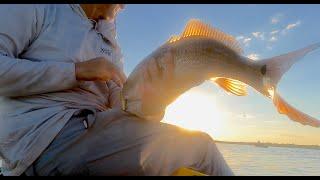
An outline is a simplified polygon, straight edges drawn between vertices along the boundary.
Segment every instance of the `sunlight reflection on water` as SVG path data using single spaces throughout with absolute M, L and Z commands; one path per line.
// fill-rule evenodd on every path
M 263 148 L 246 145 L 241 145 L 223 144 L 217 143 L 218 147 L 224 156 L 227 162 L 232 169 L 236 175 L 261 175 L 265 176 L 272 175 L 287 175 L 292 176 L 297 175 L 313 175 L 320 176 L 320 150 L 303 149 L 287 148 L 281 148 L 273 147 Z

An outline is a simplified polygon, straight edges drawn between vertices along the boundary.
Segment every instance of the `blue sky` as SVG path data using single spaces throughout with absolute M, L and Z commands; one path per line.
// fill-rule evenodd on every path
M 127 5 L 125 10 L 119 14 L 117 21 L 118 38 L 125 58 L 125 71 L 128 75 L 140 61 L 167 40 L 171 35 L 180 33 L 189 19 L 197 18 L 235 37 L 241 42 L 246 56 L 258 59 L 268 58 L 295 50 L 316 42 L 320 42 L 320 5 L 204 5 L 185 5 L 181 4 L 163 5 L 151 4 L 137 5 Z M 228 95 L 214 85 L 204 82 L 197 90 L 214 96 L 221 109 L 227 111 L 227 118 L 223 120 L 228 122 L 229 128 L 225 128 L 225 136 L 220 136 L 218 139 L 238 141 L 273 141 L 285 143 L 312 144 L 320 144 L 320 129 L 302 126 L 289 120 L 285 116 L 278 114 L 271 101 L 257 93 L 253 89 L 249 89 L 249 97 L 237 97 Z M 320 98 L 319 94 L 320 84 L 320 49 L 308 55 L 301 61 L 293 66 L 280 82 L 278 89 L 280 93 L 286 100 L 299 109 L 315 117 L 320 118 Z

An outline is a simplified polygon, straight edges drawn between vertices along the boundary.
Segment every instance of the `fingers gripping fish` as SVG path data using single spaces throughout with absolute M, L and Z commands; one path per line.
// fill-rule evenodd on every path
M 277 85 L 283 74 L 289 70 L 292 65 L 303 57 L 308 53 L 320 47 L 320 43 L 286 54 L 267 59 L 256 61 L 250 59 L 244 56 L 240 45 L 233 37 L 195 19 L 191 19 L 187 24 L 183 33 L 179 36 L 173 36 L 164 44 L 143 60 L 132 72 L 125 83 L 121 94 L 122 104 L 122 109 L 128 112 L 149 120 L 162 119 L 166 107 L 182 94 L 191 88 L 201 84 L 207 79 L 215 83 L 229 93 L 239 96 L 247 96 L 246 86 L 249 85 L 266 97 L 271 98 L 279 113 L 287 115 L 292 120 L 302 124 L 316 127 L 320 127 L 320 121 L 298 110 L 286 102 L 277 92 Z M 157 74 L 156 78 L 150 74 Z

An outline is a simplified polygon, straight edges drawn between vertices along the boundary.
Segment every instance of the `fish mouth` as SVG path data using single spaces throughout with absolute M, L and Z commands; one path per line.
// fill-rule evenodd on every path
M 126 111 L 127 107 L 127 101 L 123 96 L 123 92 L 121 89 L 120 94 L 121 108 L 123 111 Z
M 127 111 L 128 107 L 128 102 L 129 98 L 125 98 L 125 96 L 123 94 L 123 90 L 121 90 L 120 93 L 121 108 L 123 111 Z M 130 103 L 135 103 L 139 101 L 140 101 L 142 100 L 137 98 L 131 99 L 130 97 Z

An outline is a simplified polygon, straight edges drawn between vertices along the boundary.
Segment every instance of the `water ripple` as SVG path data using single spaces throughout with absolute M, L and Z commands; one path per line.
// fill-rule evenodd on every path
M 270 176 L 275 176 L 277 175 L 282 176 L 286 175 L 287 176 L 320 176 L 320 150 L 301 149 L 289 148 L 280 148 L 276 147 L 262 148 L 246 145 L 222 144 L 218 143 L 217 145 L 220 151 L 221 151 L 230 167 L 231 167 L 236 175 L 240 175 L 251 176 L 255 175 Z

